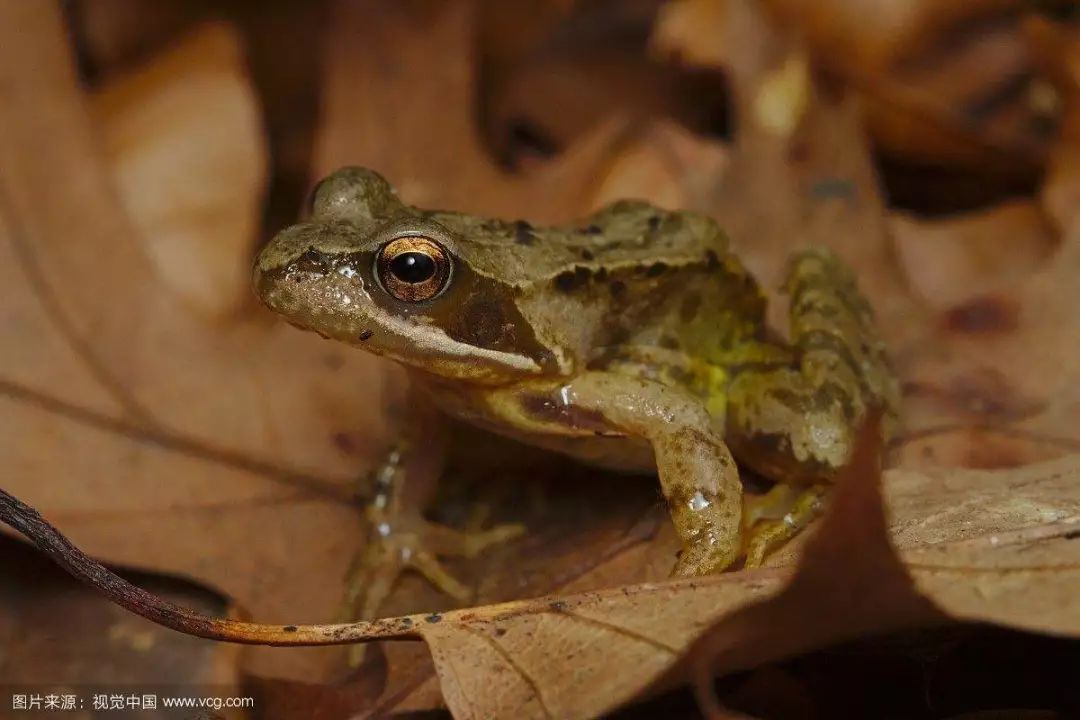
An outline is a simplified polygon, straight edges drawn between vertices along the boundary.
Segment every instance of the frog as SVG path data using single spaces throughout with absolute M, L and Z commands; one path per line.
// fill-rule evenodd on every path
M 616 200 L 578 222 L 552 226 L 409 206 L 382 175 L 363 167 L 344 167 L 317 183 L 306 219 L 281 231 L 256 255 L 253 286 L 266 306 L 295 326 L 385 357 L 405 366 L 416 403 L 401 440 L 375 473 L 375 493 L 369 509 L 373 532 L 349 593 L 358 616 L 372 616 L 400 572 L 413 567 L 455 598 L 466 599 L 467 589 L 443 567 L 442 558 L 475 555 L 521 534 L 518 524 L 463 530 L 429 522 L 424 514 L 444 465 L 447 418 L 607 470 L 656 476 L 681 548 L 673 563 L 673 576 L 696 576 L 763 564 L 766 556 L 799 533 L 820 513 L 829 487 L 848 461 L 858 426 L 870 412 L 883 414 L 887 434 L 898 418 L 898 384 L 872 310 L 852 271 L 833 251 L 809 246 L 790 255 L 782 290 L 789 296 L 786 338 L 768 324 L 765 292 L 734 251 L 717 221 L 702 212 L 663 209 L 643 200 Z M 739 466 L 776 483 L 764 494 L 745 493 Z

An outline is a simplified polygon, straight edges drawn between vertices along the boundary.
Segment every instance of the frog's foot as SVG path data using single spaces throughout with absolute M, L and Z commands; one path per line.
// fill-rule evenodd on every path
M 344 622 L 376 618 L 380 607 L 390 594 L 400 575 L 409 569 L 419 572 L 427 581 L 459 603 L 465 604 L 472 600 L 473 591 L 447 570 L 440 561 L 439 557 L 454 557 L 473 558 L 490 548 L 517 538 L 526 531 L 522 524 L 503 524 L 481 531 L 463 531 L 414 517 L 406 519 L 400 518 L 391 523 L 387 520 L 375 521 L 369 541 L 354 563 L 347 582 L 346 597 L 339 619 Z M 354 667 L 360 664 L 364 655 L 364 645 L 355 645 L 350 649 L 349 664 Z
M 400 574 L 408 569 L 416 570 L 441 591 L 463 604 L 471 599 L 472 591 L 443 567 L 438 557 L 456 557 L 473 558 L 493 546 L 507 542 L 522 535 L 526 529 L 520 524 L 504 524 L 482 531 L 462 531 L 416 518 L 398 519 L 392 524 L 384 520 L 375 524 L 371 538 L 351 572 L 347 590 L 346 604 L 350 619 L 368 619 L 375 616 Z
M 786 484 L 778 484 L 762 497 L 747 500 L 746 547 L 745 567 L 750 568 L 761 566 L 767 554 L 785 543 L 800 532 L 821 513 L 823 497 L 828 487 L 824 485 L 814 485 L 799 493 Z

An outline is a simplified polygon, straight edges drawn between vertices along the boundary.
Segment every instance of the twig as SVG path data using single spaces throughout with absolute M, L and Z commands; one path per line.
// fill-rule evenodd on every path
M 389 639 L 415 639 L 421 637 L 416 629 L 423 618 L 406 616 L 343 624 L 277 625 L 244 622 L 210 617 L 172 603 L 128 582 L 82 552 L 34 509 L 0 488 L 0 521 L 16 529 L 66 571 L 115 603 L 151 621 L 183 633 L 209 639 L 246 644 L 289 646 L 335 645 Z

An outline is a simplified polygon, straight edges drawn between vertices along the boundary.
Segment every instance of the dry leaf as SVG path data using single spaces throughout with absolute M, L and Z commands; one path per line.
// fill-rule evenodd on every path
M 0 673 L 6 685 L 21 693 L 70 693 L 85 696 L 87 687 L 97 686 L 96 692 L 104 692 L 106 687 L 129 694 L 136 686 L 139 693 L 156 690 L 213 686 L 219 693 L 237 695 L 240 680 L 236 661 L 240 647 L 223 644 L 210 644 L 172 631 L 137 616 L 94 594 L 90 589 L 75 585 L 73 580 L 32 549 L 6 537 L 0 539 L 0 571 L 5 582 L 0 583 Z M 144 577 L 135 580 L 172 601 L 208 614 L 223 614 L 227 611 L 220 599 L 210 593 L 173 581 Z
M 475 7 L 466 1 L 445 2 L 416 0 L 400 3 L 373 3 L 360 0 L 338 0 L 327 50 L 325 97 L 313 176 L 320 177 L 339 167 L 352 164 L 378 168 L 413 205 L 441 207 L 508 218 L 527 217 L 540 222 L 574 219 L 588 211 L 587 201 L 597 173 L 604 168 L 623 129 L 620 123 L 608 123 L 552 162 L 524 176 L 512 176 L 499 170 L 481 145 L 472 111 L 476 96 Z M 413 36 L 415 27 L 426 27 L 424 43 L 400 41 Z M 393 59 L 394 73 L 384 72 L 389 57 Z
M 694 650 L 706 654 L 713 671 L 732 672 L 854 637 L 954 620 L 991 622 L 1042 632 L 1080 636 L 1080 575 L 1076 537 L 1080 532 L 1080 455 L 1010 471 L 888 471 L 883 482 L 888 518 L 882 515 L 872 443 L 864 443 L 867 454 L 837 486 L 828 515 L 814 534 L 789 586 L 786 569 L 762 570 L 459 611 L 427 618 L 419 633 L 431 647 L 447 701 L 456 719 L 514 716 L 546 718 L 595 717 L 628 700 L 671 670 L 662 687 L 681 676 L 676 663 L 692 640 L 710 623 L 716 624 Z
M 358 515 L 347 502 L 358 475 L 380 448 L 382 387 L 379 366 L 365 356 L 316 342 L 251 309 L 230 323 L 212 322 L 171 291 L 119 203 L 76 80 L 60 16 L 51 4 L 4 3 L 0 27 L 20 28 L 3 43 L 0 72 L 6 96 L 0 111 L 0 277 L 6 290 L 0 333 L 3 401 L 0 413 L 0 455 L 9 471 L 7 485 L 50 513 L 91 553 L 115 562 L 198 578 L 223 591 L 259 618 L 281 617 L 301 608 L 313 618 L 331 617 L 340 602 L 344 572 L 363 535 Z M 309 657 L 291 657 L 292 672 L 309 675 L 318 670 Z M 256 183 L 235 210 L 253 209 L 262 183 Z M 200 171 L 223 176 L 234 169 L 199 166 Z M 299 547 L 304 551 L 293 565 L 281 566 Z M 171 184 L 163 178 L 152 182 L 163 193 Z M 280 666 L 291 658 L 280 653 L 271 657 Z M 186 180 L 197 186 L 209 181 L 200 175 Z M 225 112 L 243 98 L 226 99 Z M 358 427 L 374 432 L 355 436 Z
M 331 618 L 341 596 L 341 576 L 363 535 L 346 497 L 389 433 L 381 407 L 397 394 L 384 364 L 283 327 L 247 308 L 218 324 L 190 307 L 226 308 L 235 282 L 180 284 L 153 261 L 152 239 L 137 239 L 137 219 L 122 213 L 97 149 L 102 141 L 88 122 L 53 7 L 0 4 L 1 27 L 21 28 L 0 50 L 0 83 L 11 100 L 0 109 L 0 281 L 10 290 L 0 322 L 1 456 L 13 470 L 10 488 L 38 506 L 89 550 L 104 559 L 194 576 L 226 592 L 259 620 L 290 622 Z M 1022 278 L 1018 261 L 976 267 L 994 241 L 972 236 L 982 219 L 919 227 L 902 269 L 853 95 L 821 82 L 806 51 L 775 33 L 748 1 L 729 0 L 726 44 L 739 116 L 737 143 L 729 150 L 659 124 L 631 137 L 614 123 L 554 161 L 520 177 L 498 171 L 476 134 L 474 8 L 470 2 L 344 2 L 338 3 L 327 48 L 327 81 L 315 174 L 346 163 L 368 164 L 386 173 L 411 202 L 540 220 L 572 218 L 599 198 L 640 188 L 643 194 L 718 214 L 735 245 L 771 291 L 791 249 L 813 241 L 835 247 L 863 277 L 909 385 L 912 426 L 897 457 L 913 468 L 939 461 L 996 467 L 1059 455 L 1077 442 L 1054 432 L 1077 425 L 1070 365 L 1078 343 L 1075 317 L 1076 234 L 1034 275 Z M 919 598 L 928 598 L 953 618 L 989 620 L 1048 632 L 1075 633 L 1076 456 L 1050 464 L 994 473 L 893 471 L 884 479 L 894 538 L 913 580 L 890 555 L 872 481 L 844 485 L 791 586 L 784 568 L 573 594 L 661 575 L 671 560 L 667 523 L 641 514 L 656 496 L 648 479 L 623 492 L 596 481 L 596 498 L 620 497 L 618 507 L 562 518 L 581 498 L 568 483 L 527 511 L 532 532 L 521 547 L 502 549 L 479 567 L 481 599 L 559 591 L 562 597 L 417 616 L 414 621 L 432 649 L 446 701 L 460 718 L 505 714 L 588 718 L 630 699 L 669 671 L 692 639 L 715 620 L 723 670 L 744 667 L 859 633 L 942 619 Z M 363 669 L 351 709 L 363 716 L 432 707 L 439 697 L 422 647 L 398 645 Z M 1031 237 L 1010 256 L 1034 264 L 1051 244 L 1031 204 L 987 213 Z M 914 288 L 951 305 L 942 318 L 912 298 L 905 274 L 941 258 L 926 239 L 938 232 L 954 261 Z M 215 55 L 226 91 L 209 95 L 242 124 L 250 99 L 232 54 Z M 267 650 L 250 667 L 262 673 L 320 677 L 306 651 Z M 238 187 L 231 227 L 251 228 L 262 158 L 245 146 L 247 187 Z M 996 286 L 1005 276 L 1019 285 L 988 301 L 948 295 L 950 281 Z M 855 616 L 835 597 L 845 589 L 863 604 L 901 586 L 892 601 Z M 421 581 L 405 581 L 392 607 L 429 601 Z M 180 62 L 174 73 L 179 88 L 207 67 Z M 243 241 L 230 233 L 223 252 L 235 260 Z M 771 559 L 776 566 L 793 563 L 798 543 Z M 710 149 L 710 161 L 693 160 L 699 147 Z
M 1016 200 L 987 209 L 939 220 L 923 220 L 908 214 L 895 214 L 890 217 L 890 226 L 899 258 L 905 269 L 913 291 L 939 311 L 951 307 L 976 296 L 1000 289 L 1022 280 L 1048 260 L 1056 248 L 1056 234 L 1039 205 L 1034 200 Z
M 494 43 L 497 60 L 486 45 L 483 59 L 481 97 L 486 142 L 505 166 L 528 170 L 527 163 L 561 152 L 617 114 L 638 123 L 666 120 L 695 132 L 715 134 L 725 128 L 725 94 L 721 74 L 650 57 L 644 47 L 655 16 L 667 6 L 660 0 L 635 0 L 631 2 L 601 2 L 581 3 L 555 26 L 546 29 L 527 8 L 518 3 L 500 3 L 504 16 L 515 12 L 517 23 L 512 27 L 503 26 L 504 37 L 492 38 L 492 28 L 480 39 Z M 498 48 L 511 44 L 516 52 L 511 58 Z M 516 40 L 525 32 L 531 36 L 519 45 Z
M 1080 448 L 1080 397 L 1075 390 L 1078 386 L 1076 353 L 1080 343 L 1080 321 L 1074 309 L 1080 305 L 1080 289 L 1074 280 L 1080 269 L 1080 226 L 1064 239 L 1064 243 L 1046 267 L 1010 287 L 967 299 L 947 309 L 928 330 L 926 340 L 903 359 L 903 375 L 908 386 L 907 416 L 908 434 L 903 446 L 902 464 L 938 464 L 993 468 L 1017 466 Z
M 695 135 L 679 125 L 668 122 L 655 122 L 643 128 L 621 151 L 612 163 L 605 176 L 599 180 L 590 205 L 597 208 L 622 198 L 646 198 L 651 202 L 665 208 L 699 207 L 706 203 L 716 185 L 720 183 L 727 169 L 729 152 L 726 144 Z
M 1042 200 L 1049 214 L 1063 230 L 1076 226 L 1080 221 L 1080 158 L 1080 30 L 1076 26 L 1056 25 L 1042 19 L 1030 18 L 1024 27 L 1030 47 L 1044 76 L 1041 88 L 1046 101 L 1059 112 L 1061 118 L 1059 139 L 1050 156 L 1046 179 L 1042 192 Z
M 727 65 L 728 55 L 725 43 L 720 40 L 726 36 L 726 0 L 677 0 L 665 4 L 660 9 L 650 43 L 652 51 L 660 56 L 677 58 L 680 62 L 707 67 L 723 67 Z
M 1025 5 L 1017 0 L 981 0 L 961 3 L 915 2 L 904 0 L 844 1 L 810 3 L 772 0 L 762 3 L 783 30 L 806 41 L 816 63 L 859 90 L 861 118 L 880 151 L 904 164 L 930 164 L 940 177 L 942 167 L 978 168 L 986 196 L 996 187 L 999 194 L 1034 183 L 1047 149 L 1047 127 L 1054 114 L 1031 100 L 1024 78 L 1032 71 L 1031 58 L 1018 16 Z M 722 42 L 718 29 L 730 26 L 728 0 L 685 0 L 667 5 L 653 41 L 668 54 L 689 58 L 700 64 L 726 67 L 739 61 L 740 52 Z M 959 205 L 972 190 L 952 191 L 952 202 Z
M 103 132 L 102 142 L 125 210 L 135 225 L 156 275 L 172 292 L 212 318 L 220 318 L 248 303 L 250 296 L 250 257 L 260 214 L 266 159 L 254 94 L 243 67 L 239 39 L 229 25 L 218 23 L 196 30 L 180 44 L 130 76 L 113 80 L 95 98 L 96 121 Z

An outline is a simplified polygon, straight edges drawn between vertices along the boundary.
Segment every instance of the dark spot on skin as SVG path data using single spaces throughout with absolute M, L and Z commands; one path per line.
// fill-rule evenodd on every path
M 1080 530 L 1073 530 L 1066 533 L 1063 537 L 1067 540 L 1071 540 L 1075 539 L 1080 538 Z
M 581 232 L 592 235 L 597 235 L 602 234 L 603 230 L 599 225 L 594 224 L 590 224 L 582 229 Z
M 505 635 L 506 635 L 507 631 L 505 628 L 499 627 L 494 630 L 495 637 L 501 637 Z
M 618 298 L 624 296 L 627 288 L 625 282 L 618 280 L 614 280 L 610 286 L 610 290 L 613 297 Z
M 718 268 L 720 263 L 719 258 L 716 252 L 710 249 L 706 251 L 705 255 L 706 259 L 706 267 L 711 270 L 714 270 Z
M 468 300 L 456 317 L 450 329 L 451 336 L 465 340 L 474 346 L 489 349 L 515 348 L 516 328 L 514 323 L 508 321 L 497 299 L 478 294 Z
M 549 607 L 552 611 L 559 612 L 565 611 L 567 607 L 567 603 L 560 601 L 554 601 L 549 604 Z
M 648 230 L 653 231 L 657 230 L 660 225 L 661 221 L 661 217 L 653 215 L 649 217 L 647 221 Z
M 344 365 L 344 359 L 340 356 L 335 354 L 333 355 L 328 355 L 324 357 L 324 363 L 325 367 L 332 371 L 340 370 Z
M 1002 333 L 1016 330 L 1019 325 L 1019 307 L 1014 300 L 1002 296 L 986 295 L 956 306 L 945 313 L 944 322 L 946 329 L 957 333 L 980 334 Z
M 289 633 L 298 632 L 298 627 L 294 625 L 287 625 L 282 628 L 283 631 Z
M 478 276 L 464 265 L 456 270 L 454 280 L 445 294 L 429 305 L 416 307 L 417 315 L 421 315 L 443 329 L 453 340 L 484 349 L 528 355 L 543 368 L 557 367 L 557 360 L 552 352 L 538 341 L 529 322 L 523 317 L 517 303 L 515 288 L 492 279 Z M 392 310 L 400 313 L 401 305 L 395 305 Z
M 433 613 L 425 618 L 425 621 L 431 624 L 434 624 L 439 622 L 443 619 L 441 615 L 437 613 Z
M 585 285 L 588 281 L 590 274 L 589 269 L 582 267 L 577 267 L 571 271 L 565 271 L 556 276 L 554 282 L 556 288 L 561 292 L 568 293 L 573 292 Z
M 598 434 L 607 433 L 612 429 L 602 414 L 598 411 L 574 405 L 568 405 L 549 396 L 539 395 L 523 395 L 520 400 L 521 407 L 528 415 L 538 420 L 576 429 L 591 431 Z
M 581 257 L 587 261 L 591 261 L 595 259 L 595 257 L 592 251 L 586 248 L 581 250 Z
M 668 269 L 668 265 L 662 262 L 657 262 L 649 266 L 645 273 L 647 277 L 654 278 L 660 276 Z
M 410 617 L 406 617 L 402 619 L 402 625 L 406 627 L 410 627 L 413 625 L 413 621 Z
M 373 331 L 369 330 L 365 330 L 360 333 L 358 337 L 360 341 L 366 341 L 370 339 L 373 335 Z
M 519 220 L 513 223 L 514 233 L 514 241 L 519 244 L 524 245 L 531 245 L 535 242 L 536 237 L 533 233 L 533 228 L 527 221 Z
M 679 349 L 679 342 L 674 336 L 668 335 L 664 335 L 659 339 L 659 344 L 662 348 L 674 350 Z

